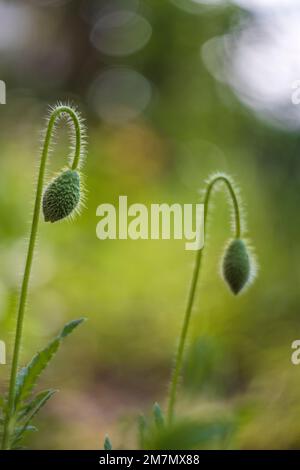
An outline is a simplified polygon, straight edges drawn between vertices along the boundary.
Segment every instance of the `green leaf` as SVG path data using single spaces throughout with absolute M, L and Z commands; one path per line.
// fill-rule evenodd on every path
M 153 414 L 155 423 L 158 429 L 164 426 L 164 418 L 163 413 L 159 404 L 156 402 L 153 407 Z
M 145 416 L 142 413 L 138 418 L 138 422 L 139 440 L 141 449 L 145 448 L 144 447 L 144 445 L 145 437 L 148 426 Z
M 27 425 L 29 426 L 19 427 L 15 429 L 15 433 L 11 442 L 11 449 L 14 450 L 18 450 L 25 449 L 25 447 L 21 446 L 20 445 L 26 434 L 30 432 L 37 432 L 38 430 L 35 426 Z
M 18 422 L 22 422 L 24 419 L 27 422 L 31 421 L 33 418 L 37 413 L 45 404 L 57 391 L 57 390 L 56 390 L 51 389 L 44 391 L 37 394 L 35 398 L 34 398 L 28 403 L 21 408 L 18 414 Z
M 82 318 L 77 320 L 74 320 L 66 324 L 57 337 L 56 337 L 50 342 L 46 348 L 36 354 L 26 367 L 22 368 L 17 375 L 15 399 L 15 409 L 18 410 L 22 404 L 23 401 L 27 399 L 36 383 L 37 380 L 40 375 L 47 366 L 58 349 L 63 339 L 73 332 L 73 330 L 86 319 Z
M 106 435 L 104 442 L 104 450 L 108 450 L 106 451 L 112 450 L 112 444 L 108 435 Z
M 14 433 L 12 444 L 12 447 L 16 447 L 20 443 L 24 436 L 28 432 L 37 431 L 36 427 L 29 425 L 32 420 L 40 410 L 56 392 L 56 390 L 50 389 L 39 393 L 25 406 L 23 408 L 19 414 L 18 421 L 24 421 L 21 425 L 15 428 Z
M 233 423 L 225 420 L 208 422 L 199 422 L 187 420 L 177 421 L 172 425 L 159 428 L 161 429 L 154 428 L 152 432 L 145 443 L 145 449 L 158 450 L 178 450 L 179 448 L 183 450 L 200 449 L 212 449 L 224 447 L 228 439 L 232 434 L 234 430 Z

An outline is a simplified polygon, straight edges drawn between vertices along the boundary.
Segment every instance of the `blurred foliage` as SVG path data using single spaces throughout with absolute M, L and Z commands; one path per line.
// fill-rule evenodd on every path
M 299 224 L 295 216 L 298 212 L 299 162 L 300 141 L 297 134 L 273 128 L 243 107 L 228 87 L 218 82 L 209 74 L 200 56 L 200 46 L 212 37 L 227 33 L 245 13 L 232 6 L 207 9 L 196 15 L 184 12 L 168 1 L 142 0 L 139 9 L 152 25 L 152 38 L 144 48 L 127 57 L 109 57 L 94 49 L 89 40 L 90 26 L 83 13 L 86 2 L 76 0 L 54 4 L 35 1 L 24 7 L 35 21 L 32 37 L 2 62 L 1 77 L 8 84 L 7 105 L 1 106 L 0 213 L 0 338 L 6 341 L 10 360 L 16 301 L 32 208 L 34 181 L 39 145 L 39 133 L 47 106 L 59 99 L 75 100 L 86 115 L 89 135 L 89 152 L 84 170 L 88 194 L 87 207 L 74 224 L 41 225 L 26 320 L 23 363 L 67 320 L 85 315 L 89 319 L 44 376 L 44 385 L 53 381 L 61 390 L 37 420 L 40 431 L 27 441 L 31 448 L 101 448 L 106 432 L 111 438 L 114 448 L 132 448 L 137 446 L 136 415 L 158 399 L 163 408 L 174 348 L 182 319 L 195 253 L 185 251 L 183 241 L 99 241 L 96 237 L 96 207 L 103 202 L 116 203 L 120 194 L 127 194 L 130 202 L 195 203 L 204 180 L 212 172 L 219 170 L 231 173 L 239 183 L 247 209 L 249 231 L 261 268 L 257 281 L 244 296 L 233 298 L 220 279 L 218 272 L 223 247 L 230 231 L 226 201 L 217 194 L 211 217 L 196 307 L 194 311 L 178 412 L 181 417 L 173 429 L 158 431 L 147 444 L 147 448 L 223 447 L 228 425 L 215 415 L 235 415 L 240 408 L 252 410 L 235 432 L 232 448 L 298 448 L 300 441 L 300 426 L 297 422 L 299 375 L 290 362 L 291 342 L 297 338 L 300 295 L 296 280 L 299 276 Z M 103 69 L 122 64 L 137 70 L 151 82 L 154 91 L 148 107 L 132 121 L 117 127 L 101 120 L 87 97 L 91 82 Z M 67 143 L 59 137 L 49 169 L 49 176 L 64 162 Z M 8 367 L 0 366 L 1 389 L 7 385 Z

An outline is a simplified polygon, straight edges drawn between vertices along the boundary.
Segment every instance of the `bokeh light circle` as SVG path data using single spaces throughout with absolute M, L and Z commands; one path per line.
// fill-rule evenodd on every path
M 152 87 L 149 81 L 142 74 L 132 69 L 124 67 L 113 67 L 102 72 L 95 80 L 92 84 L 89 91 L 89 102 L 99 117 L 109 124 L 118 125 L 122 125 L 127 123 L 138 117 L 145 109 L 151 100 L 152 91 Z
M 129 55 L 143 48 L 148 42 L 152 34 L 152 28 L 149 22 L 142 16 L 134 12 L 130 11 L 120 10 L 100 17 L 94 26 L 91 33 L 90 38 L 93 45 L 102 53 L 113 56 L 124 56 Z

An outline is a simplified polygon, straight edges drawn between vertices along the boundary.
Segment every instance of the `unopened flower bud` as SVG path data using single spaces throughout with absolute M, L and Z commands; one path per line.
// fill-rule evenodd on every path
M 70 216 L 76 209 L 80 201 L 80 178 L 79 174 L 76 170 L 66 169 L 50 182 L 50 183 L 46 189 L 43 198 L 43 210 L 44 218 L 46 222 L 50 221 L 52 223 Z
M 248 252 L 247 246 L 243 240 L 238 238 L 231 241 L 227 247 L 224 255 L 222 269 L 224 279 L 228 284 L 230 289 L 234 294 L 238 294 L 246 285 L 250 280 L 251 274 L 251 270 L 250 255 Z

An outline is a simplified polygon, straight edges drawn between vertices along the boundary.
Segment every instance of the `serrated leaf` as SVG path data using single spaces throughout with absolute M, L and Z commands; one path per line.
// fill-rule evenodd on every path
M 23 422 L 21 421 L 26 420 L 26 422 L 31 421 L 35 415 L 47 401 L 51 398 L 53 394 L 57 392 L 57 390 L 50 389 L 45 391 L 44 391 L 37 394 L 35 398 L 34 398 L 28 403 L 21 408 L 19 413 L 18 414 L 18 422 Z
M 86 320 L 82 318 L 77 320 L 74 320 L 66 324 L 59 334 L 48 344 L 46 348 L 36 354 L 27 366 L 26 366 L 19 371 L 16 382 L 15 405 L 15 410 L 19 409 L 23 401 L 27 399 L 36 383 L 37 380 L 40 375 L 47 366 L 58 349 L 62 340 L 70 334 L 76 327 Z
M 81 318 L 79 319 L 70 321 L 64 326 L 61 332 L 58 336 L 58 338 L 62 339 L 66 337 L 78 326 L 85 321 L 86 321 L 86 318 Z
M 29 425 L 24 427 L 19 427 L 15 429 L 15 433 L 12 440 L 11 447 L 12 450 L 18 450 L 25 449 L 25 447 L 21 447 L 20 445 L 26 434 L 30 432 L 36 432 L 39 430 L 34 426 Z
M 37 432 L 38 430 L 38 428 L 37 427 L 32 425 L 27 425 L 25 431 L 28 432 Z M 21 429 L 19 428 L 15 428 L 19 431 Z
M 30 423 L 32 420 L 40 410 L 56 392 L 56 390 L 50 389 L 45 391 L 38 393 L 34 399 L 25 407 L 22 413 L 22 418 L 24 421 L 22 425 L 15 428 L 14 434 L 12 442 L 12 447 L 16 446 L 20 443 L 23 438 L 25 433 L 34 431 L 38 430 L 35 427 L 30 425 Z

